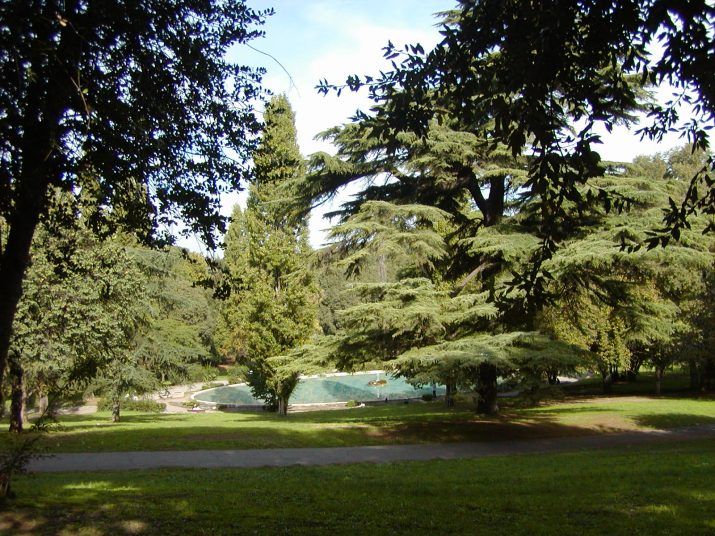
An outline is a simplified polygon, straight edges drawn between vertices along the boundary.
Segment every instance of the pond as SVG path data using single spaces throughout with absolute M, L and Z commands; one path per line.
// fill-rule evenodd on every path
M 433 394 L 432 386 L 427 385 L 417 389 L 402 378 L 395 378 L 383 372 L 374 371 L 365 373 L 325 375 L 325 376 L 301 378 L 290 400 L 290 404 L 313 404 L 346 402 L 352 400 L 363 402 L 383 400 L 395 400 L 421 397 L 424 394 Z M 230 405 L 262 405 L 263 401 L 254 398 L 248 386 L 243 384 L 220 387 L 199 392 L 193 397 L 196 401 Z M 444 386 L 436 386 L 437 396 L 445 393 Z

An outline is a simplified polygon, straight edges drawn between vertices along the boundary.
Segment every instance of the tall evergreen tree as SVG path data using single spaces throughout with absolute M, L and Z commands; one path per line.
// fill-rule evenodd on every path
M 225 242 L 225 263 L 230 275 L 231 295 L 222 308 L 222 319 L 220 328 L 221 346 L 224 352 L 249 368 L 249 383 L 257 397 L 264 399 L 282 415 L 286 415 L 289 398 L 298 380 L 298 371 L 290 367 L 283 356 L 292 349 L 308 340 L 317 328 L 317 305 L 318 291 L 309 260 L 311 254 L 305 217 L 292 217 L 288 209 L 289 187 L 305 171 L 297 143 L 293 112 L 286 96 L 277 96 L 267 105 L 264 116 L 265 127 L 261 141 L 254 156 L 255 182 L 250 186 L 246 209 L 235 208 Z

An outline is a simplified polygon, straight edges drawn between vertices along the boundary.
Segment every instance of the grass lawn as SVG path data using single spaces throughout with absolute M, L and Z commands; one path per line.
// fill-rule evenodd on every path
M 528 455 L 472 460 L 413 462 L 394 464 L 230 470 L 167 470 L 97 473 L 47 474 L 20 478 L 14 488 L 18 496 L 5 512 L 0 511 L 0 534 L 280 534 L 525 534 L 696 535 L 715 534 L 715 442 L 694 441 L 640 448 L 548 455 Z
M 637 381 L 631 382 L 623 380 L 616 382 L 612 385 L 612 395 L 654 395 L 656 388 L 655 372 L 643 369 L 638 375 Z M 686 395 L 690 390 L 690 378 L 688 372 L 678 369 L 666 371 L 663 380 L 662 387 L 663 393 Z M 574 383 L 561 385 L 562 389 L 569 395 L 593 395 L 597 396 L 603 394 L 603 387 L 600 375 L 596 375 L 590 378 L 585 378 Z
M 294 413 L 283 419 L 266 412 L 252 413 L 159 414 L 125 413 L 121 423 L 112 424 L 108 413 L 62 417 L 60 429 L 48 434 L 44 445 L 51 452 L 272 448 L 345 446 L 460 441 L 474 441 L 562 436 L 715 423 L 715 399 L 623 397 L 611 397 L 550 404 L 527 409 L 507 408 L 499 418 L 479 417 L 469 408 L 448 409 L 439 402 L 388 405 L 342 410 Z M 5 432 L 0 432 L 0 443 Z

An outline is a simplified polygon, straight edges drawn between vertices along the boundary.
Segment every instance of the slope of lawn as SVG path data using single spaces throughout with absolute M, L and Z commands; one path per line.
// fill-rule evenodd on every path
M 647 535 L 676 534 L 695 535 L 715 534 L 715 441 L 692 441 L 644 448 L 562 454 L 514 456 L 484 459 L 401 463 L 397 464 L 233 470 L 166 470 L 99 473 L 49 474 L 20 478 L 14 488 L 18 496 L 0 516 L 0 534 L 82 534 L 86 535 L 129 534 L 496 534 L 525 535 L 574 534 Z
M 44 441 L 45 448 L 50 452 L 223 449 L 347 446 L 460 441 L 475 441 L 551 437 L 708 424 L 715 424 L 715 399 L 624 397 L 603 397 L 548 404 L 526 409 L 505 406 L 502 416 L 491 418 L 476 416 L 470 407 L 447 409 L 441 402 L 396 404 L 341 410 L 294 413 L 282 418 L 266 412 L 252 413 L 155 414 L 126 412 L 121 423 L 111 423 L 108 413 L 62 417 L 59 428 L 49 433 Z

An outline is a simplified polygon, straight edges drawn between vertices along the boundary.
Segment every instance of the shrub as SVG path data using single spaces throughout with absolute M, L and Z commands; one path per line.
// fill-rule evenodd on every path
M 249 370 L 247 366 L 241 365 L 237 365 L 226 368 L 227 379 L 230 384 L 236 384 L 245 382 L 247 379 Z
M 356 400 L 350 400 L 345 403 L 345 407 L 349 408 L 358 407 L 360 404 L 361 403 Z
M 434 396 L 431 394 L 423 394 L 421 398 L 422 398 L 423 401 L 428 402 L 434 400 Z
M 126 399 L 121 401 L 121 409 L 124 411 L 134 411 L 150 413 L 160 413 L 164 412 L 167 404 L 154 401 L 149 399 L 135 400 Z M 98 411 L 111 411 L 112 407 L 112 400 L 104 398 L 98 402 Z
M 187 369 L 187 376 L 190 381 L 195 382 L 209 382 L 215 380 L 218 375 L 218 371 L 216 368 L 208 366 L 203 366 L 199 364 L 191 364 Z

